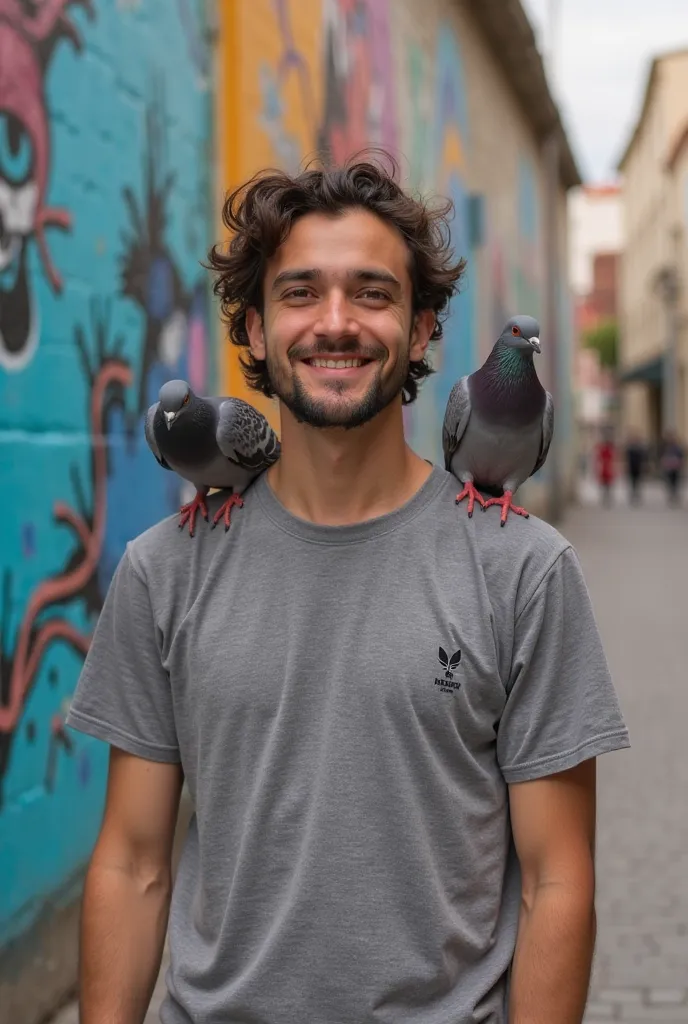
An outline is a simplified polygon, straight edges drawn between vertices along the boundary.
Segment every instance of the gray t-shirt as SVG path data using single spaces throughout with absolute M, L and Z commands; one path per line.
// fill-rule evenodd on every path
M 502 530 L 495 509 L 469 518 L 455 503 L 457 482 L 437 466 L 422 489 L 402 508 L 384 517 L 345 527 L 318 526 L 294 517 L 276 500 L 263 474 L 250 489 L 228 532 L 201 524 L 192 540 L 171 517 L 130 543 L 114 577 L 71 709 L 68 724 L 146 759 L 182 763 L 195 810 L 171 901 L 169 994 L 160 1015 L 164 1024 L 470 1024 L 506 1024 L 507 977 L 516 937 L 521 882 L 509 825 L 507 784 L 542 777 L 629 743 L 577 559 L 568 543 L 543 521 L 512 517 Z M 222 499 L 209 498 L 211 515 Z

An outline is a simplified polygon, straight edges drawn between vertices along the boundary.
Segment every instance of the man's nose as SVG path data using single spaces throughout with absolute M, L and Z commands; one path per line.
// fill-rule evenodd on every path
M 345 293 L 339 290 L 335 290 L 327 294 L 320 305 L 319 316 L 314 328 L 317 335 L 327 337 L 357 336 L 360 329 L 354 310 Z

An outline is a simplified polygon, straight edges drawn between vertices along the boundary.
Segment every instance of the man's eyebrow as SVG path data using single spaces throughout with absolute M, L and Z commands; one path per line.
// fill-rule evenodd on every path
M 386 283 L 397 288 L 401 288 L 401 283 L 391 272 L 379 268 L 369 267 L 367 268 L 359 268 L 348 271 L 347 278 L 353 281 Z M 312 282 L 322 278 L 322 273 L 316 268 L 297 268 L 297 269 L 281 271 L 276 277 L 272 285 L 273 293 L 285 284 L 300 282 Z
M 401 283 L 393 274 L 388 271 L 376 268 L 362 268 L 350 271 L 347 275 L 349 279 L 367 282 L 375 282 L 386 283 L 401 288 Z
M 272 291 L 277 290 L 282 284 L 305 281 L 313 281 L 317 279 L 321 276 L 320 272 L 316 269 L 296 269 L 292 270 L 285 270 L 278 274 L 275 279 L 272 286 Z

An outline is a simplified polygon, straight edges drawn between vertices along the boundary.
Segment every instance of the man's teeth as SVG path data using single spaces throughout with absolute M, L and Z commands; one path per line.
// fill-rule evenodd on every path
M 338 360 L 319 358 L 310 360 L 312 366 L 335 369 L 359 367 L 364 365 L 364 360 L 360 359 L 336 359 Z

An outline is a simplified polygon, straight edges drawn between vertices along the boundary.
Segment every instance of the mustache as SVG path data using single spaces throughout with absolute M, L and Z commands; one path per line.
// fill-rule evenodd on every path
M 288 351 L 288 358 L 291 363 L 334 354 L 345 355 L 355 358 L 374 361 L 381 361 L 387 358 L 387 350 L 381 345 L 372 344 L 368 345 L 363 345 L 355 339 L 342 339 L 335 341 L 327 339 L 321 339 L 313 344 L 305 345 L 297 345 Z

